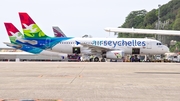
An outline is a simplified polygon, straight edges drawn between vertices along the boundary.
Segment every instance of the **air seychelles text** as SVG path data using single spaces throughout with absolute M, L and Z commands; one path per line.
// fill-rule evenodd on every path
M 112 47 L 121 46 L 146 46 L 146 45 L 145 41 L 141 41 L 133 40 L 127 41 L 123 40 L 119 41 L 113 41 L 109 40 L 99 41 L 95 40 L 91 43 L 94 45 L 101 46 L 114 46 Z

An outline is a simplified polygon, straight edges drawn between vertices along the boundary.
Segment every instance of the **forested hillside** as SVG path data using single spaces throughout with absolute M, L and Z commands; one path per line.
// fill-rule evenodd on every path
M 125 21 L 123 25 L 122 25 L 118 27 L 126 28 L 130 28 L 134 27 L 135 28 L 152 29 L 158 29 L 158 9 L 152 9 L 152 10 L 148 12 L 145 10 L 133 11 L 127 16 Z M 159 12 L 160 18 L 159 29 L 174 30 L 180 30 L 180 0 L 172 0 L 166 4 L 160 6 L 160 14 Z M 140 38 L 149 37 L 154 37 L 154 35 L 147 35 L 129 34 L 118 33 L 118 37 L 137 37 L 135 38 L 142 37 Z M 166 44 L 169 44 L 170 40 L 175 40 L 180 41 L 180 35 L 179 37 L 175 36 L 162 36 L 161 39 L 162 39 L 161 41 Z

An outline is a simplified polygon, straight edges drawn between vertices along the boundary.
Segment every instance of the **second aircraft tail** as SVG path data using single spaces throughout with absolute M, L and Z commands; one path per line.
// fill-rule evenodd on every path
M 55 26 L 52 27 L 55 37 L 67 37 L 62 31 L 59 27 Z
M 8 35 L 11 42 L 11 43 L 16 44 L 16 39 L 19 38 L 23 38 L 24 37 L 22 33 L 11 23 L 5 22 L 4 24 Z

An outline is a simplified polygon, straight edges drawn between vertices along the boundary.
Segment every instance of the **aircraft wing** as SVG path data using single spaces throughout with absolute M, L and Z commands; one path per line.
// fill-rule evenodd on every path
M 110 48 L 99 46 L 97 46 L 89 44 L 84 43 L 80 43 L 80 45 L 83 45 L 81 46 L 86 47 L 92 51 L 90 52 L 104 52 L 114 50 L 116 49 Z
M 118 32 L 127 33 L 142 34 L 151 34 L 155 35 L 153 34 L 164 35 L 169 35 L 180 36 L 180 31 L 176 30 L 160 30 L 146 29 L 141 29 L 127 28 L 105 28 L 105 31 L 110 32 Z

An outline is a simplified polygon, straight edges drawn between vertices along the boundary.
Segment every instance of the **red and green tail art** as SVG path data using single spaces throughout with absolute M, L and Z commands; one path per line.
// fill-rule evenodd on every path
M 121 58 L 122 56 L 118 53 L 114 53 L 114 54 L 117 58 Z
M 44 33 L 32 19 L 27 13 L 23 12 L 19 12 L 19 15 L 21 23 L 23 29 L 24 37 L 27 38 L 46 38 L 49 37 L 45 34 Z
M 23 34 L 11 23 L 4 23 L 6 29 L 11 42 L 12 43 L 16 43 L 16 39 L 19 38 L 23 38 Z

